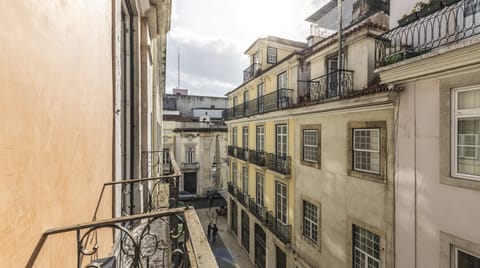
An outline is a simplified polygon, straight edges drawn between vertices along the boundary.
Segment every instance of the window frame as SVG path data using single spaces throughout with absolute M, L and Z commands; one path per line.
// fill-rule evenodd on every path
M 264 174 L 260 173 L 261 172 L 256 172 L 256 194 L 255 192 L 256 200 L 256 204 L 261 206 L 264 207 L 265 202 L 264 204 L 265 199 L 264 198 L 265 180 L 264 178 L 265 178 Z
M 475 90 L 480 90 L 480 85 L 475 86 L 458 88 L 452 89 L 451 100 L 451 105 L 452 109 L 451 114 L 452 125 L 451 130 L 451 176 L 455 178 L 465 179 L 480 182 L 480 175 L 475 175 L 471 174 L 461 173 L 458 170 L 458 134 L 458 120 L 462 118 L 471 118 L 480 117 L 480 108 L 458 110 L 458 96 L 460 92 L 463 92 Z M 478 152 L 479 148 L 478 147 L 474 154 L 478 157 Z M 478 133 L 477 135 L 477 143 L 478 141 Z
M 186 163 L 191 164 L 196 163 L 195 160 L 195 148 L 192 146 L 187 146 L 186 149 L 186 155 L 185 160 L 186 158 Z
M 237 167 L 237 162 L 233 162 L 232 165 L 232 175 L 231 173 L 232 179 L 232 183 L 234 187 L 237 187 L 237 171 L 238 165 Z
M 284 224 L 288 225 L 288 186 L 287 184 L 280 181 L 280 180 L 276 179 L 275 182 L 275 218 Z M 283 191 L 282 189 L 279 193 L 279 189 L 280 189 L 284 188 L 285 192 L 285 195 L 283 195 Z
M 243 193 L 248 195 L 248 191 L 249 177 L 248 166 L 243 166 L 242 169 L 242 191 Z
M 249 127 L 247 126 L 243 126 L 242 129 L 242 148 L 244 149 L 248 149 L 248 141 L 249 131 Z
M 265 150 L 265 126 L 263 125 L 257 125 L 256 128 L 256 146 L 255 148 L 257 152 L 264 152 Z M 263 131 L 258 131 L 261 129 Z
M 269 46 L 267 46 L 267 53 L 266 58 L 267 64 L 276 64 L 278 60 L 278 53 L 277 48 Z M 271 52 L 275 54 L 273 56 L 271 53 Z M 271 57 L 274 58 L 272 61 Z
M 453 249 L 452 268 L 458 268 L 458 251 L 462 251 L 463 253 L 471 256 L 480 260 L 480 255 L 476 255 L 476 254 L 464 249 L 459 247 L 455 245 L 452 245 Z
M 237 127 L 232 127 L 232 145 L 233 147 L 237 147 L 238 136 L 238 132 Z
M 302 234 L 305 238 L 312 242 L 316 244 L 318 244 L 319 240 L 320 226 L 319 222 L 320 218 L 319 213 L 320 209 L 318 205 L 307 200 L 303 199 L 302 200 L 302 213 L 303 219 L 302 228 L 303 226 Z M 305 206 L 306 202 L 307 203 L 315 208 L 315 214 L 316 220 L 314 220 L 307 218 L 305 211 L 306 211 Z M 307 229 L 306 226 L 306 221 L 308 221 L 310 226 L 310 235 L 305 233 Z M 315 240 L 312 236 L 313 236 L 312 225 L 316 225 L 316 230 L 315 234 L 316 238 Z
M 352 263 L 352 267 L 357 267 L 355 261 L 356 253 L 356 249 L 358 250 L 365 255 L 365 260 L 368 260 L 368 257 L 370 257 L 376 261 L 378 262 L 379 267 L 382 267 L 383 262 L 382 257 L 383 257 L 382 250 L 382 239 L 381 235 L 378 234 L 369 230 L 369 229 L 365 228 L 362 226 L 354 224 L 352 224 L 352 257 L 351 259 Z M 378 259 L 374 256 L 365 251 L 359 247 L 356 247 L 355 241 L 355 228 L 361 229 L 378 237 L 378 249 L 379 247 L 378 256 L 379 254 Z M 368 261 L 364 264 L 366 264 L 365 268 L 369 267 L 368 266 Z
M 377 175 L 381 174 L 380 173 L 380 167 L 381 163 L 380 161 L 380 157 L 381 143 L 380 145 L 381 137 L 381 132 L 380 128 L 353 128 L 352 131 L 352 155 L 353 153 L 352 158 L 353 158 L 352 163 L 352 169 L 356 171 L 370 173 Z M 379 161 L 378 166 L 378 171 L 368 170 L 369 169 L 356 168 L 355 165 L 355 152 L 360 152 L 377 153 Z M 366 149 L 362 149 L 356 148 L 356 144 L 355 133 L 361 131 L 376 131 L 377 133 L 377 140 L 378 150 Z
M 275 125 L 275 155 L 284 157 L 288 156 L 288 127 L 286 123 L 280 123 Z M 284 137 L 285 141 L 285 149 L 283 149 L 283 147 L 281 143 Z M 279 128 L 283 128 L 284 127 L 285 128 L 285 132 L 279 132 Z

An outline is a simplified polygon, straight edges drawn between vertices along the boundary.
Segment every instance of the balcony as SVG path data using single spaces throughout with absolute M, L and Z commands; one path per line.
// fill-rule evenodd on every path
M 163 175 L 167 175 L 173 173 L 173 171 L 172 166 L 170 162 L 166 162 L 168 163 L 163 163 L 162 165 Z
M 270 153 L 266 153 L 267 159 L 267 168 L 276 172 L 286 175 L 290 175 L 291 171 L 291 157 L 287 156 L 283 156 Z
M 236 105 L 225 111 L 224 116 L 225 120 L 230 120 L 263 113 L 274 111 L 282 109 L 287 109 L 293 107 L 292 95 L 293 89 L 287 89 L 283 88 L 277 90 L 273 92 L 259 97 L 250 101 Z
M 246 208 L 248 208 L 248 195 L 245 193 L 244 193 L 237 188 L 237 191 L 236 196 L 238 201 Z
M 248 161 L 249 158 L 248 155 L 249 150 L 246 148 L 237 148 L 238 152 L 237 157 L 238 158 L 245 161 Z
M 181 169 L 185 171 L 197 171 L 199 168 L 199 163 L 197 162 L 192 163 L 182 162 L 181 165 Z
M 424 17 L 416 19 L 416 15 L 420 15 L 424 10 L 414 15 L 416 20 L 408 24 L 393 29 L 378 37 L 376 41 L 375 58 L 377 68 L 403 61 L 427 53 L 436 48 L 442 47 L 476 35 L 480 33 L 480 17 L 478 7 L 480 4 L 480 0 L 462 0 L 443 8 Z M 456 1 L 447 1 L 451 3 Z
M 233 196 L 235 197 L 236 195 L 236 186 L 235 186 L 230 182 L 228 182 L 227 187 L 228 194 L 229 193 Z
M 233 146 L 230 146 L 229 144 L 227 151 L 228 149 L 228 155 L 233 157 L 237 157 L 237 147 Z
M 336 99 L 350 96 L 354 93 L 353 80 L 353 71 L 349 70 L 338 70 L 308 81 L 299 81 L 299 88 L 298 105 L 306 105 L 318 103 L 327 100 Z
M 254 150 L 249 150 L 249 162 L 254 164 L 258 166 L 264 167 L 265 165 L 265 153 L 263 152 L 258 152 Z
M 264 223 L 265 221 L 265 217 L 266 207 L 261 206 L 255 202 L 255 199 L 251 198 L 249 198 L 249 210 L 260 222 Z
M 37 263 L 50 256 L 43 254 L 42 250 L 47 243 L 54 243 L 60 240 L 73 242 L 71 255 L 67 252 L 58 252 L 58 258 L 65 258 L 72 255 L 71 264 L 67 267 L 151 267 L 155 266 L 168 267 L 218 267 L 197 215 L 192 207 L 176 207 L 178 203 L 178 181 L 181 173 L 172 153 L 170 155 L 174 173 L 167 176 L 116 181 L 104 183 L 91 221 L 47 230 L 41 236 L 32 254 L 29 258 L 26 267 L 33 267 Z M 118 191 L 121 202 L 122 215 L 115 218 L 97 219 L 98 210 L 106 209 L 101 208 L 103 197 L 113 196 L 114 191 Z M 145 203 L 141 200 L 136 200 L 135 189 L 144 189 L 140 196 L 145 197 Z
M 291 225 L 289 225 L 285 224 L 278 219 L 274 217 L 273 213 L 270 211 L 266 213 L 266 219 L 265 224 L 269 230 L 277 236 L 283 243 L 287 244 L 291 242 Z
M 261 68 L 261 64 L 259 63 L 254 63 L 245 69 L 243 73 L 243 80 L 244 82 L 253 78 L 260 74 Z

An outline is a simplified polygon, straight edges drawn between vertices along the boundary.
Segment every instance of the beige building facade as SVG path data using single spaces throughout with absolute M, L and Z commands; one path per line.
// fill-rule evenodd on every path
M 478 167 L 478 117 L 480 86 L 480 45 L 478 37 L 479 21 L 478 1 L 446 1 L 432 13 L 396 28 L 397 22 L 403 15 L 410 13 L 416 1 L 391 1 L 390 29 L 377 44 L 377 70 L 382 82 L 404 88 L 398 101 L 395 120 L 397 124 L 395 178 L 395 231 L 395 267 L 477 267 L 480 262 L 480 232 L 478 225 L 480 218 L 478 207 L 480 200 L 480 185 Z M 413 34 L 407 38 L 401 35 L 408 32 Z

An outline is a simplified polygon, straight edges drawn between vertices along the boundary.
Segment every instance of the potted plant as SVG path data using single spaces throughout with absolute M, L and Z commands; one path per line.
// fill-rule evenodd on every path
M 443 3 L 439 0 L 431 0 L 427 3 L 421 3 L 421 9 L 418 13 L 418 14 L 420 17 L 424 17 L 429 15 L 443 8 Z
M 460 1 L 461 0 L 442 0 L 442 1 L 445 6 L 449 6 L 454 4 Z

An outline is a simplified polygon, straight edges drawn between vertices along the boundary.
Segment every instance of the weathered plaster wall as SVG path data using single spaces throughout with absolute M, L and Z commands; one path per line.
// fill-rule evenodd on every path
M 0 212 L 3 222 L 0 226 L 0 259 L 3 267 L 15 267 L 24 266 L 41 234 L 47 229 L 91 220 L 103 181 L 112 180 L 113 89 L 112 82 L 112 12 L 111 1 L 88 0 L 84 1 L 30 1 L 20 0 L 0 2 L 0 80 L 2 85 L 0 91 L 0 178 Z M 71 267 L 76 261 L 75 234 L 70 234 L 69 238 L 47 240 L 45 249 L 39 256 L 37 267 Z M 108 193 L 104 198 L 100 219 L 111 216 L 111 197 Z

